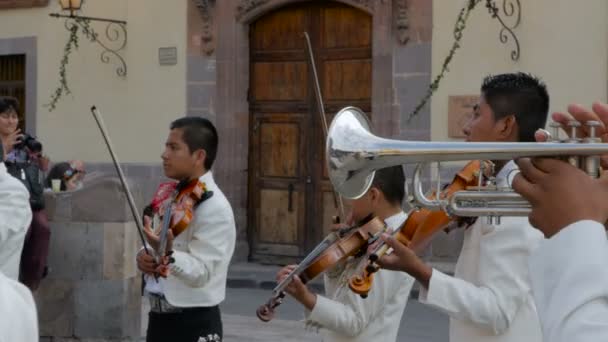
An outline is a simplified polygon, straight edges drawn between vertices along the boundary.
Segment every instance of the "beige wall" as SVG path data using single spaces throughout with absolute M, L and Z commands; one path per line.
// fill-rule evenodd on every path
M 510 59 L 510 51 L 514 45 L 510 42 L 504 45 L 498 39 L 500 24 L 490 17 L 482 1 L 471 16 L 465 31 L 461 49 L 457 51 L 449 72 L 431 102 L 432 140 L 448 140 L 447 123 L 448 95 L 478 94 L 482 78 L 488 74 L 519 71 L 530 72 L 542 78 L 547 84 L 551 99 L 550 110 L 564 110 L 569 103 L 575 102 L 589 104 L 595 100 L 606 100 L 607 93 L 608 29 L 608 2 L 601 0 L 574 1 L 568 0 L 536 0 L 522 2 L 522 21 L 516 31 L 521 47 L 520 61 L 514 62 Z M 453 28 L 457 15 L 465 1 L 442 1 L 433 1 L 433 48 L 432 55 L 433 77 L 439 72 L 444 59 L 453 41 Z
M 103 64 L 100 60 L 101 48 L 81 39 L 80 49 L 72 55 L 68 70 L 69 83 L 73 93 L 60 101 L 55 111 L 51 112 L 43 105 L 49 101 L 50 95 L 58 83 L 58 66 L 68 34 L 64 27 L 63 21 L 48 17 L 49 13 L 59 11 L 55 0 L 46 8 L 0 11 L 0 39 L 30 36 L 37 37 L 38 70 L 37 81 L 37 134 L 44 143 L 47 152 L 54 161 L 78 158 L 88 161 L 110 161 L 109 156 L 89 109 L 94 103 L 101 110 L 114 146 L 122 162 L 158 162 L 170 121 L 184 114 L 186 110 L 186 22 L 187 0 L 171 1 L 170 7 L 166 0 L 87 0 L 84 6 L 84 15 L 117 19 L 128 21 L 128 41 L 126 49 L 121 52 L 128 65 L 128 74 L 126 78 L 118 77 L 115 72 L 117 63 Z M 158 47 L 177 46 L 179 62 L 174 66 L 160 66 L 158 62 Z M 92 27 L 102 34 L 106 24 L 92 23 Z

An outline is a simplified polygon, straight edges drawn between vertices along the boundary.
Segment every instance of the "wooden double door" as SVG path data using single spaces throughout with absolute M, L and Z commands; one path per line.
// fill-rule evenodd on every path
M 313 75 L 307 56 L 306 42 L 302 32 L 308 32 L 312 43 L 328 125 L 336 112 L 347 106 L 356 106 L 367 112 L 371 112 L 372 56 L 371 37 L 372 19 L 367 13 L 346 5 L 329 1 L 312 1 L 283 7 L 262 17 L 250 26 L 250 80 L 248 101 L 250 106 L 249 165 L 249 208 L 248 229 L 252 260 L 271 263 L 284 263 L 296 261 L 307 253 L 327 233 L 332 215 L 337 214 L 325 163 L 325 135 L 316 102 Z

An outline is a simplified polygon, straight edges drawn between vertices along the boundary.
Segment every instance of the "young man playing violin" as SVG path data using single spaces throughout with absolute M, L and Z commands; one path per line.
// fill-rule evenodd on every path
M 426 265 L 412 250 L 386 235 L 382 237 L 394 250 L 393 254 L 381 258 L 378 263 L 384 268 L 403 271 L 413 275 L 421 285 L 419 301 L 434 307 L 450 316 L 450 328 L 449 333 L 451 342 L 508 342 L 542 342 L 541 329 L 532 297 L 528 261 L 531 252 L 543 238 L 542 234 L 531 228 L 527 217 L 503 217 L 500 224 L 489 224 L 486 217 L 481 217 L 464 231 L 464 243 L 456 265 L 454 278 Z M 480 104 L 475 107 L 473 115 L 463 129 L 469 142 L 533 142 L 535 130 L 544 127 L 548 111 L 549 99 L 545 86 L 538 79 L 522 73 L 486 77 L 481 88 Z M 495 162 L 496 186 L 508 188 L 517 171 L 516 163 Z
M 167 177 L 182 182 L 198 181 L 205 184 L 206 191 L 213 194 L 194 208 L 192 220 L 184 231 L 174 237 L 170 229 L 167 238 L 166 255 L 170 256 L 171 262 L 167 265 L 157 265 L 155 255 L 148 255 L 143 249 L 137 254 L 137 267 L 146 274 L 145 294 L 150 298 L 151 307 L 147 332 L 147 341 L 173 341 L 194 342 L 222 341 L 222 324 L 220 315 L 219 304 L 224 300 L 228 267 L 234 250 L 236 233 L 234 218 L 231 206 L 215 182 L 211 170 L 217 152 L 218 142 L 217 132 L 211 121 L 198 117 L 186 117 L 174 121 L 165 144 L 165 150 L 162 156 L 164 172 Z M 159 233 L 152 230 L 150 217 L 145 217 L 144 221 L 146 237 L 151 254 L 159 250 Z M 165 277 L 157 277 L 161 268 L 168 273 Z
M 375 274 L 372 288 L 365 300 L 348 288 L 348 280 L 359 273 L 361 264 L 367 262 L 367 257 L 361 256 L 336 265 L 324 274 L 325 296 L 314 293 L 296 276 L 285 290 L 307 309 L 306 320 L 308 325 L 322 328 L 323 342 L 351 341 L 395 341 L 403 312 L 414 280 L 404 273 L 381 270 Z M 372 186 L 368 192 L 360 198 L 352 201 L 352 222 L 347 223 L 360 222 L 371 215 L 383 220 L 390 229 L 399 229 L 407 218 L 401 207 L 405 192 L 404 187 L 405 177 L 401 166 L 377 170 Z M 297 265 L 290 265 L 279 271 L 276 278 L 280 284 Z M 333 228 L 344 228 L 344 224 Z

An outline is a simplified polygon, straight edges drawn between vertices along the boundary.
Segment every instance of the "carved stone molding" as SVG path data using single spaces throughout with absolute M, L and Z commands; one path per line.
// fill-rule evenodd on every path
M 255 9 L 271 1 L 272 0 L 241 0 L 237 6 L 236 11 L 236 16 L 237 20 L 239 20 Z M 342 1 L 342 2 L 360 6 L 366 8 L 368 11 L 373 13 L 374 11 L 375 3 L 379 0 L 350 0 L 346 1 Z
M 207 56 L 212 55 L 215 49 L 215 42 L 213 33 L 214 31 L 213 27 L 212 4 L 216 1 L 212 0 L 193 0 L 201 15 L 202 21 L 202 31 L 201 42 L 202 50 Z
M 18 8 L 39 7 L 44 7 L 48 5 L 49 1 L 50 0 L 0 0 L 0 9 L 11 9 Z
M 373 12 L 374 10 L 374 2 L 375 4 L 376 0 L 354 0 L 350 2 L 353 2 L 367 8 L 370 12 Z
M 399 42 L 404 45 L 407 44 L 410 38 L 409 33 L 409 22 L 408 15 L 407 0 L 395 0 L 395 3 L 394 3 L 396 11 L 395 20 L 396 35 Z
M 256 8 L 270 1 L 271 0 L 241 0 L 239 4 L 236 9 L 236 19 L 240 19 L 248 13 L 255 9 Z

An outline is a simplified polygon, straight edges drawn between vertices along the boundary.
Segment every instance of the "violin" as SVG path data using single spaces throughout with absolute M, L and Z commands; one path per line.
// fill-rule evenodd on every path
M 365 224 L 358 226 L 352 227 L 351 231 L 344 237 L 340 237 L 339 232 L 334 232 L 328 235 L 286 278 L 273 289 L 273 295 L 267 302 L 259 307 L 256 312 L 259 319 L 265 322 L 270 321 L 274 316 L 275 308 L 281 304 L 285 295 L 284 290 L 290 283 L 295 276 L 299 276 L 304 284 L 312 280 L 322 273 L 351 256 L 355 256 L 362 252 L 365 252 L 368 244 L 378 238 L 387 228 L 382 220 L 374 216 Z
M 177 236 L 185 230 L 193 219 L 193 211 L 196 207 L 199 204 L 213 195 L 213 192 L 207 190 L 205 183 L 196 179 L 188 182 L 181 182 L 184 184 L 178 186 L 179 190 L 173 203 L 173 210 L 171 216 L 171 223 L 170 228 L 174 236 Z
M 159 234 L 160 241 L 157 253 L 157 262 L 160 266 L 159 271 L 160 276 L 165 277 L 168 275 L 168 265 L 172 260 L 166 252 L 167 244 L 167 236 L 170 229 L 175 238 L 180 234 L 188 227 L 192 220 L 196 206 L 213 195 L 213 192 L 207 191 L 206 184 L 197 179 L 175 183 L 168 184 L 169 188 L 174 187 L 171 198 L 168 202 L 167 193 L 167 184 L 161 184 L 153 201 L 158 212 L 160 207 L 159 203 L 164 201 L 166 206 L 162 217 L 163 221 L 163 225 Z
M 427 245 L 435 234 L 443 229 L 459 217 L 452 217 L 443 210 L 432 211 L 424 208 L 416 208 L 408 213 L 408 217 L 400 229 L 393 232 L 393 236 L 401 243 L 407 246 L 418 253 Z M 467 187 L 479 185 L 480 177 L 486 177 L 481 173 L 483 163 L 483 170 L 489 170 L 489 161 L 482 161 L 476 160 L 470 162 L 456 174 L 452 182 L 439 193 L 440 198 L 448 198 L 457 191 L 465 190 Z M 362 273 L 354 276 L 349 281 L 349 288 L 363 298 L 367 297 L 372 285 L 374 273 L 378 271 L 380 267 L 377 263 L 378 259 L 389 252 L 389 247 L 382 241 L 370 255 L 368 265 L 363 269 Z M 436 198 L 436 194 L 432 194 L 431 198 Z

